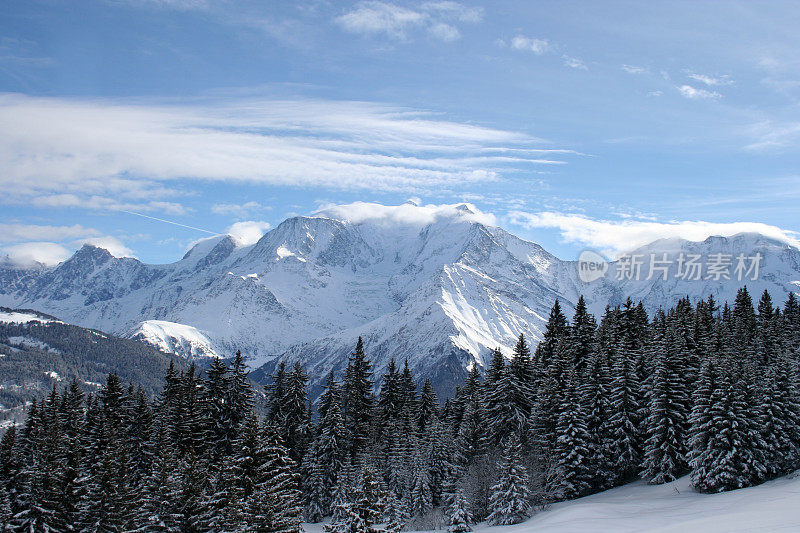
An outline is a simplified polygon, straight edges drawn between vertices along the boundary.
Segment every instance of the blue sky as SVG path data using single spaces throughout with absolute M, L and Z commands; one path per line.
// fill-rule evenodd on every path
M 232 228 L 250 239 L 289 216 L 311 213 L 326 205 L 362 201 L 396 205 L 412 197 L 425 204 L 471 203 L 505 228 L 567 259 L 588 247 L 611 253 L 663 236 L 694 238 L 754 229 L 796 243 L 800 223 L 800 5 L 792 2 L 274 2 L 192 0 L 4 1 L 0 11 L 0 249 L 19 261 L 32 257 L 52 263 L 88 240 L 153 263 L 177 260 L 193 240 Z

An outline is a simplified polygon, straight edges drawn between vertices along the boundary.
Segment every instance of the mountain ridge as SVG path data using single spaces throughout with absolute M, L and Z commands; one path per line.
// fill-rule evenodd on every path
M 408 204 L 390 207 L 359 204 L 349 210 L 337 206 L 316 216 L 288 218 L 251 245 L 243 246 L 230 235 L 200 240 L 175 264 L 149 265 L 133 258 L 118 258 L 95 246 L 87 245 L 56 267 L 22 270 L 0 265 L 0 305 L 38 309 L 83 326 L 146 340 L 159 347 L 192 357 L 229 356 L 240 348 L 253 368 L 265 377 L 277 361 L 302 362 L 316 385 L 332 370 L 341 371 L 357 337 L 363 335 L 378 375 L 392 358 L 406 360 L 418 376 L 435 380 L 439 391 L 445 394 L 458 379 L 457 369 L 487 365 L 489 351 L 498 345 L 507 355 L 520 332 L 534 340 L 540 338 L 550 307 L 557 298 L 569 309 L 583 293 L 592 312 L 600 315 L 606 305 L 619 305 L 629 296 L 644 303 L 648 310 L 670 306 L 681 297 L 699 298 L 712 294 L 720 300 L 731 299 L 742 283 L 738 280 L 614 279 L 620 265 L 613 261 L 606 277 L 587 284 L 580 280 L 576 261 L 563 261 L 538 245 L 511 234 L 463 204 L 439 211 Z M 676 240 L 656 241 L 633 253 L 764 253 L 760 279 L 747 282 L 756 293 L 768 288 L 778 301 L 797 288 L 800 277 L 800 250 L 771 238 L 752 233 L 701 241 Z

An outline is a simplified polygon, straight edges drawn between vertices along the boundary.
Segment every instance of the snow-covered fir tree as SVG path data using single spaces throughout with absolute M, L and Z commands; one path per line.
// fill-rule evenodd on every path
M 457 483 L 453 494 L 451 503 L 447 508 L 446 514 L 448 523 L 448 531 L 451 533 L 464 533 L 472 530 L 471 526 L 473 519 L 470 508 L 470 505 L 466 497 L 465 490 L 461 484 Z
M 530 516 L 531 506 L 528 473 L 521 459 L 521 445 L 518 437 L 513 432 L 508 438 L 499 465 L 499 475 L 497 481 L 491 488 L 491 493 L 489 502 L 490 514 L 487 518 L 489 522 L 499 525 L 506 525 L 515 524 L 523 521 Z
M 570 499 L 588 494 L 592 488 L 593 476 L 592 463 L 593 453 L 592 448 L 593 442 L 587 426 L 587 413 L 579 391 L 578 369 L 573 369 L 569 377 L 561 406 L 556 429 L 553 472 L 552 478 L 548 481 L 554 496 L 558 499 Z
M 685 473 L 687 467 L 686 458 L 686 436 L 689 407 L 689 396 L 686 389 L 687 359 L 682 343 L 678 342 L 672 325 L 667 323 L 663 313 L 655 326 L 656 331 L 651 346 L 651 352 L 655 359 L 655 371 L 650 382 L 648 395 L 649 413 L 645 423 L 644 459 L 642 476 L 649 482 L 655 484 L 673 481 Z
M 342 400 L 345 422 L 350 432 L 350 457 L 354 459 L 360 452 L 364 451 L 369 439 L 371 425 L 373 420 L 375 399 L 373 393 L 372 366 L 365 353 L 363 339 L 359 337 L 355 350 L 350 356 L 345 375 Z

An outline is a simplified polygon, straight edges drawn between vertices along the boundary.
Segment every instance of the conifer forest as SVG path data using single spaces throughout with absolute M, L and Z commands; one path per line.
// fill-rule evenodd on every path
M 511 355 L 495 350 L 485 370 L 475 364 L 452 398 L 438 398 L 429 380 L 419 384 L 405 361 L 393 361 L 383 375 L 374 374 L 367 345 L 359 338 L 342 375 L 331 374 L 317 402 L 310 402 L 304 368 L 279 364 L 264 391 L 252 385 L 241 353 L 228 362 L 216 358 L 207 368 L 169 369 L 157 398 L 111 373 L 99 391 L 86 395 L 77 380 L 34 402 L 23 425 L 9 427 L 0 441 L 0 529 L 12 532 L 299 532 L 305 523 L 322 523 L 328 533 L 357 533 L 447 529 L 453 533 L 467 532 L 479 521 L 499 525 L 520 523 L 555 502 L 577 498 L 640 479 L 652 484 L 666 483 L 688 474 L 696 492 L 715 493 L 759 484 L 800 468 L 800 308 L 794 295 L 777 304 L 766 291 L 755 304 L 746 288 L 740 289 L 732 306 L 709 297 L 694 304 L 687 298 L 651 317 L 633 300 L 594 318 L 581 297 L 570 319 L 555 301 L 540 344 L 533 346 L 521 335 Z

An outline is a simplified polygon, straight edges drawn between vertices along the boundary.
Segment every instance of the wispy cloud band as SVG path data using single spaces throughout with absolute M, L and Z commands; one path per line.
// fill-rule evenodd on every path
M 148 198 L 162 203 L 152 207 L 179 215 L 180 204 L 170 205 L 169 198 L 175 180 L 246 181 L 274 185 L 304 187 L 312 186 L 349 190 L 401 190 L 497 180 L 503 169 L 561 162 L 567 150 L 548 147 L 546 152 L 537 151 L 541 140 L 522 133 L 450 121 L 435 114 L 381 104 L 341 101 L 240 99 L 222 104 L 202 101 L 182 105 L 120 101 L 42 98 L 8 94 L 0 96 L 0 190 L 10 198 L 34 194 L 41 205 L 66 206 L 89 199 L 99 207 L 137 209 L 123 200 Z M 100 195 L 114 192 L 115 202 Z

